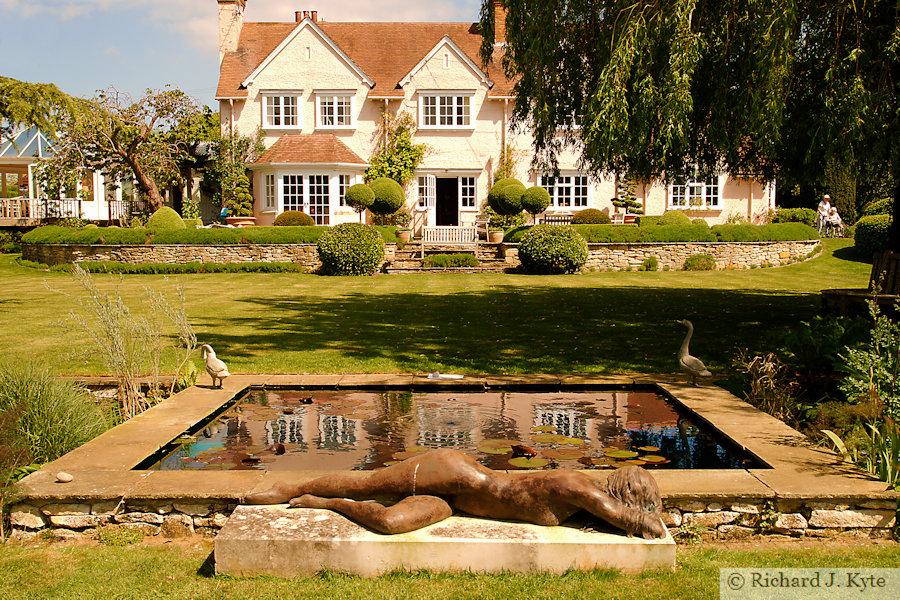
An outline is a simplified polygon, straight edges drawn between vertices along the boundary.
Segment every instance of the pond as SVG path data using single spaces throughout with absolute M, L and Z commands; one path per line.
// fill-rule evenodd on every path
M 647 468 L 702 469 L 733 469 L 764 466 L 668 399 L 654 392 L 634 390 L 542 392 L 497 391 L 491 392 L 451 391 L 437 392 L 320 390 L 254 390 L 226 406 L 210 421 L 196 426 L 137 468 L 167 470 L 365 470 L 379 468 L 434 448 L 454 448 L 472 456 L 489 468 L 509 470 L 535 468 L 615 468 L 633 463 Z

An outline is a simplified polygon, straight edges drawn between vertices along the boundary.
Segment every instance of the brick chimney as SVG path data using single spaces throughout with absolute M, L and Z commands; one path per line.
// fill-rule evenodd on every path
M 295 11 L 295 22 L 299 23 L 306 18 L 310 18 L 314 23 L 318 23 L 317 11 Z
M 494 44 L 502 44 L 506 43 L 506 17 L 507 13 L 502 0 L 494 0 L 493 4 L 494 12 Z
M 243 23 L 243 14 L 246 4 L 246 0 L 217 0 L 218 4 L 219 34 L 219 63 L 221 64 L 225 54 L 237 50 L 240 35 Z

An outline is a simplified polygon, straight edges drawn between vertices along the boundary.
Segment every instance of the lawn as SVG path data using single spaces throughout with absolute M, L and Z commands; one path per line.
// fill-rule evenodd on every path
M 644 599 L 697 599 L 718 597 L 719 568 L 732 567 L 856 567 L 865 568 L 896 567 L 900 562 L 900 547 L 896 544 L 850 545 L 796 541 L 792 544 L 745 544 L 734 550 L 725 546 L 679 547 L 676 572 L 651 572 L 640 575 L 624 575 L 610 571 L 572 572 L 562 576 L 542 575 L 456 575 L 396 573 L 371 580 L 334 573 L 299 579 L 280 579 L 272 577 L 238 578 L 211 575 L 211 544 L 119 547 L 53 544 L 46 542 L 31 546 L 8 544 L 0 547 L 0 596 L 3 600 L 73 598 L 200 598 L 207 600 L 222 598 L 260 599 L 267 598 L 339 598 L 343 599 L 408 598 L 443 600 L 449 598 L 545 598 L 554 600 L 596 598 Z
M 607 272 L 565 276 L 473 274 L 438 274 L 349 278 L 294 274 L 200 274 L 171 277 L 140 275 L 123 276 L 94 275 L 104 289 L 116 288 L 138 311 L 147 288 L 172 291 L 176 281 L 185 288 L 188 314 L 201 343 L 210 343 L 235 373 L 338 372 L 443 372 L 532 373 L 581 372 L 676 372 L 675 355 L 685 330 L 675 319 L 689 318 L 697 328 L 690 349 L 714 371 L 727 370 L 738 348 L 765 349 L 767 333 L 812 318 L 819 309 L 819 289 L 838 287 L 866 287 L 870 265 L 854 259 L 850 240 L 828 240 L 820 258 L 780 268 L 717 272 Z M 96 374 L 105 372 L 97 358 L 76 358 L 71 352 L 89 347 L 87 335 L 64 324 L 64 317 L 76 304 L 77 289 L 70 275 L 21 267 L 8 255 L 0 257 L 2 324 L 0 336 L 0 358 L 37 359 L 69 374 Z

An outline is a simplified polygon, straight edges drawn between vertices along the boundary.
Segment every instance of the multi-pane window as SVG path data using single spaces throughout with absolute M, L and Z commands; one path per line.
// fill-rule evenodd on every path
M 265 175 L 264 180 L 264 207 L 267 209 L 271 209 L 275 208 L 276 204 L 275 175 L 271 174 L 269 175 Z
M 352 98 L 350 95 L 318 95 L 318 110 L 319 114 L 318 123 L 318 127 L 348 127 L 352 126 L 352 116 L 351 112 Z
M 284 175 L 282 179 L 283 188 L 282 192 L 283 196 L 283 211 L 293 210 L 303 211 L 303 175 Z
M 339 206 L 346 206 L 345 199 L 345 195 L 351 184 L 351 175 L 339 175 L 338 177 Z
M 460 207 L 464 209 L 467 208 L 475 208 L 475 177 L 459 177 L 459 185 Z
M 329 177 L 326 175 L 310 175 L 308 178 L 309 192 L 309 213 L 314 219 L 317 225 L 329 225 Z
M 435 206 L 436 198 L 436 178 L 432 175 L 418 176 L 418 207 L 422 209 Z
M 670 205 L 677 208 L 719 208 L 719 185 L 717 176 L 712 176 L 705 180 L 697 179 L 671 184 Z
M 277 127 L 294 128 L 299 126 L 298 99 L 298 95 L 265 95 L 265 123 L 267 127 Z
M 421 95 L 420 121 L 422 127 L 467 127 L 471 125 L 470 104 L 471 97 L 467 95 Z
M 584 207 L 588 206 L 588 177 L 585 175 L 567 175 L 554 178 L 548 175 L 541 176 L 541 186 L 548 190 L 551 197 L 551 206 L 563 208 Z

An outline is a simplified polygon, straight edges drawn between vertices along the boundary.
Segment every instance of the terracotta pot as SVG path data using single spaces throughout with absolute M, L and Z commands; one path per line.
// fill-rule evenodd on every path
M 503 231 L 489 231 L 489 239 L 490 243 L 500 243 L 503 241 L 504 233 Z
M 397 235 L 400 240 L 404 242 L 409 242 L 411 235 L 411 231 L 409 230 L 399 230 L 398 232 L 397 230 Z
M 226 223 L 233 226 L 238 227 L 250 226 L 255 225 L 257 219 L 253 216 L 230 216 L 225 218 Z

